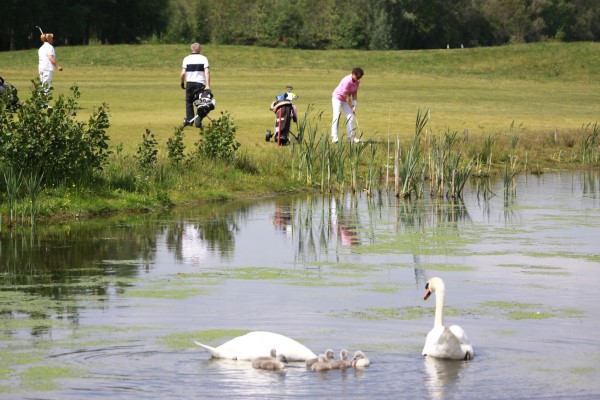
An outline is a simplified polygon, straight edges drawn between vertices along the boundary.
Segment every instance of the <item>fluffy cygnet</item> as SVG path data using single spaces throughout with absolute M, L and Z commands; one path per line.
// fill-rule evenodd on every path
M 312 371 L 320 372 L 321 371 L 332 370 L 331 359 L 329 359 L 324 355 L 322 354 L 318 356 L 318 361 L 315 363 L 310 367 Z
M 332 360 L 333 358 L 334 353 L 332 349 L 327 349 L 324 354 L 320 354 L 320 355 L 324 355 L 327 360 Z M 306 360 L 306 366 L 309 367 L 313 367 L 311 366 L 318 362 L 318 356 L 317 358 L 313 358 L 308 360 Z
M 347 360 L 348 351 L 346 349 L 342 349 L 340 352 L 340 359 L 338 360 L 331 360 L 331 363 L 332 369 L 344 369 L 352 366 L 352 361 Z
M 257 369 L 269 370 L 274 371 L 279 371 L 285 368 L 286 359 L 283 354 L 277 355 L 276 353 L 276 349 L 271 349 L 271 355 L 266 357 L 259 357 L 252 360 L 252 366 Z
M 370 365 L 370 361 L 365 355 L 362 351 L 359 350 L 354 353 L 354 355 L 353 359 L 351 363 L 352 367 L 357 368 L 362 368 L 366 367 Z

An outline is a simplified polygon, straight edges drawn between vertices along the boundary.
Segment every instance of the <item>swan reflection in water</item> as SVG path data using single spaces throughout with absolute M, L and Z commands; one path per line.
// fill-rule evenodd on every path
M 430 398 L 437 399 L 445 398 L 445 392 L 451 389 L 459 380 L 463 371 L 469 366 L 469 362 L 460 360 L 439 359 L 432 357 L 424 357 L 424 363 L 425 373 L 424 382 L 426 389 L 430 396 Z
M 271 395 L 276 396 L 276 393 L 281 391 L 285 386 L 285 382 L 287 373 L 286 370 L 278 371 L 268 371 L 252 368 L 252 361 L 244 361 L 212 358 L 206 360 L 200 361 L 209 369 L 205 372 L 213 377 L 212 380 L 221 388 L 227 388 L 231 398 L 254 397 L 262 397 L 267 398 Z M 288 364 L 292 368 L 296 367 L 305 369 L 303 363 L 297 362 Z

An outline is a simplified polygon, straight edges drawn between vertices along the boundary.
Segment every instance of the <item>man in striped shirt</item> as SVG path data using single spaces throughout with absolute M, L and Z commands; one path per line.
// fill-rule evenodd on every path
M 193 106 L 195 92 L 202 89 L 206 90 L 210 89 L 210 76 L 208 59 L 204 55 L 200 54 L 201 49 L 199 43 L 193 43 L 191 46 L 192 53 L 183 59 L 181 75 L 180 74 L 181 88 L 186 90 L 186 117 L 184 120 L 184 126 L 191 125 L 195 114 Z

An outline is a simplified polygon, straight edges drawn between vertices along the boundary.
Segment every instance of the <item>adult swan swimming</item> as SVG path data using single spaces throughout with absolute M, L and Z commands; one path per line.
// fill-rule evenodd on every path
M 275 349 L 277 354 L 283 354 L 287 361 L 303 361 L 313 358 L 317 358 L 316 354 L 303 345 L 294 340 L 282 335 L 275 333 L 258 331 L 254 331 L 235 338 L 215 348 L 195 341 L 195 344 L 209 352 L 213 357 L 237 360 L 252 360 L 261 357 L 266 357 L 270 355 L 272 349 Z
M 465 360 L 469 360 L 473 358 L 474 354 L 473 349 L 465 332 L 459 325 L 453 325 L 449 327 L 443 325 L 443 312 L 445 292 L 445 286 L 443 280 L 438 277 L 434 277 L 427 282 L 424 300 L 427 300 L 432 293 L 436 292 L 436 306 L 434 324 L 433 329 L 428 333 L 422 353 L 425 356 L 430 356 L 439 358 Z

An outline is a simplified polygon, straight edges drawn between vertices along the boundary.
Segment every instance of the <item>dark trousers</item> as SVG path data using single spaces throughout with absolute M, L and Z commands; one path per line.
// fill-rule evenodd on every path
M 195 115 L 194 106 L 193 108 L 193 103 L 195 99 L 195 93 L 200 89 L 204 89 L 204 84 L 195 82 L 186 82 L 186 120 L 189 121 L 193 119 Z

